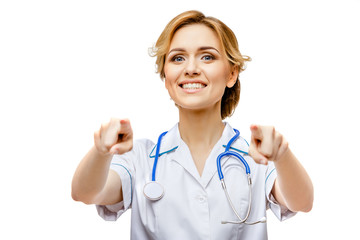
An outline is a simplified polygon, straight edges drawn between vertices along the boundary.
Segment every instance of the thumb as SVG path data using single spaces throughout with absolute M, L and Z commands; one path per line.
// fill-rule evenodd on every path
M 121 119 L 120 122 L 120 127 L 118 131 L 118 142 L 110 148 L 109 152 L 113 154 L 122 154 L 127 152 L 131 150 L 133 146 L 133 133 L 129 119 Z
M 127 140 L 127 141 L 116 144 L 110 148 L 109 152 L 112 154 L 123 154 L 131 150 L 133 146 L 133 142 L 132 139 Z
M 253 143 L 251 143 L 248 151 L 249 154 L 253 159 L 256 163 L 266 165 L 268 164 L 268 162 L 267 158 L 262 155 L 257 149 L 256 146 L 255 147 Z

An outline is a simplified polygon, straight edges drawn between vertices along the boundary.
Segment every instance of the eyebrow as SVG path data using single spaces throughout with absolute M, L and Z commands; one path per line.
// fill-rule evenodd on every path
M 209 46 L 202 46 L 204 47 L 200 47 L 197 49 L 202 51 L 205 50 L 212 50 L 210 49 L 214 50 L 220 54 L 220 53 L 216 48 Z M 186 50 L 183 48 L 175 48 L 171 50 L 167 53 L 170 54 L 171 52 L 178 51 L 183 52 Z

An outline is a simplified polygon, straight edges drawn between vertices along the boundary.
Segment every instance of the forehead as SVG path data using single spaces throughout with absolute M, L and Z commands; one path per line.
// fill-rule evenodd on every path
M 201 47 L 202 46 L 211 46 L 216 48 L 220 50 L 221 48 L 220 40 L 214 30 L 207 26 L 203 24 L 192 24 L 183 27 L 176 31 L 170 44 L 170 50 L 173 48 L 179 47 L 188 49 Z

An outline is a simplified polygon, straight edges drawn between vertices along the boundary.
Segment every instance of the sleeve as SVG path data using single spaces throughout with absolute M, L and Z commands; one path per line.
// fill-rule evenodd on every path
M 114 170 L 120 177 L 122 185 L 123 197 L 123 201 L 112 205 L 96 205 L 97 210 L 99 215 L 105 220 L 110 221 L 116 221 L 127 209 L 131 208 L 133 193 L 135 177 L 135 172 L 134 161 L 137 157 L 136 155 L 135 144 L 133 149 L 127 153 L 120 155 L 114 155 L 110 167 L 110 169 Z
M 287 208 L 277 203 L 274 197 L 271 192 L 276 178 L 277 177 L 277 173 L 274 164 L 271 162 L 269 162 L 268 167 L 266 172 L 265 189 L 267 200 L 267 208 L 270 208 L 271 210 L 280 221 L 283 221 L 295 215 L 296 215 L 296 213 L 291 211 Z

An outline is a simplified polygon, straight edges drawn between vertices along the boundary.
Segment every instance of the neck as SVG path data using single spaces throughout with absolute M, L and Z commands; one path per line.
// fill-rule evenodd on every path
M 179 129 L 182 140 L 189 146 L 197 146 L 201 145 L 204 147 L 208 146 L 212 148 L 220 138 L 222 134 L 224 127 L 221 117 L 220 108 L 218 107 L 215 109 L 191 110 L 179 108 Z

